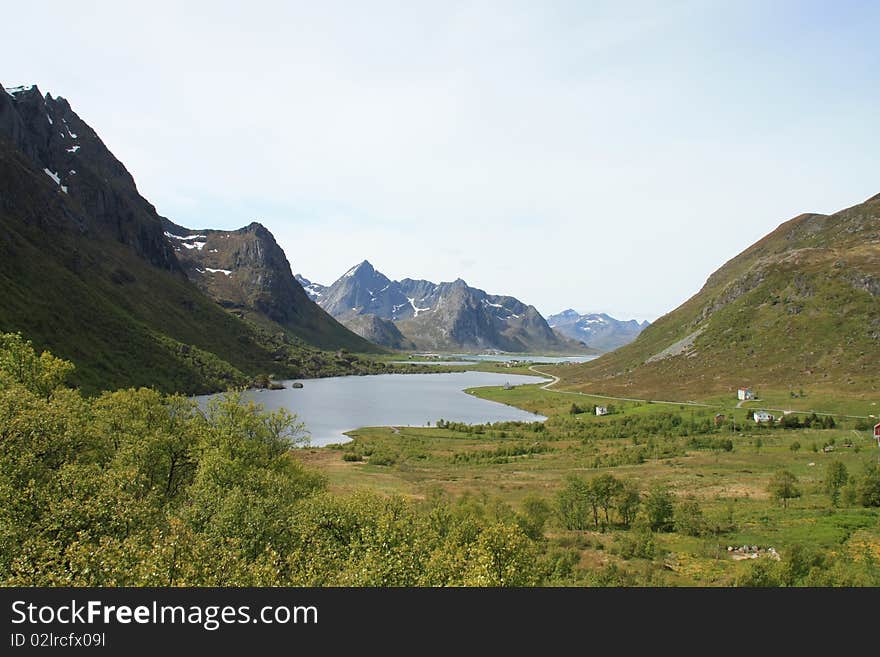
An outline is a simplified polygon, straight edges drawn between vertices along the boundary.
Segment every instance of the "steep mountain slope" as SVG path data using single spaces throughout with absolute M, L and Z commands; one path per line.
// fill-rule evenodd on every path
M 373 343 L 394 349 L 405 350 L 412 350 L 417 348 L 416 344 L 401 333 L 394 322 L 380 318 L 373 314 L 353 315 L 345 320 L 345 325 L 352 331 Z
M 69 197 L 88 220 L 88 227 L 130 247 L 135 253 L 159 268 L 179 273 L 180 267 L 165 236 L 155 208 L 139 194 L 132 176 L 107 148 L 95 132 L 79 118 L 65 99 L 42 94 L 36 86 L 15 88 L 11 94 L 0 91 L 0 134 L 8 140 L 13 148 L 21 152 L 39 172 L 62 193 Z
M 877 361 L 880 354 L 880 194 L 863 203 L 831 215 L 803 214 L 785 223 L 720 268 L 694 297 L 647 328 L 634 342 L 587 364 L 559 370 L 565 385 L 587 391 L 665 399 L 686 399 L 733 393 L 738 386 L 750 386 L 759 390 L 833 390 L 843 395 L 878 391 Z
M 589 350 L 584 344 L 556 335 L 534 307 L 527 305 L 512 297 L 493 295 L 469 286 L 462 280 L 437 284 L 429 281 L 409 279 L 394 281 L 375 269 L 367 260 L 352 268 L 329 287 L 319 289 L 309 282 L 321 306 L 352 329 L 359 330 L 363 321 L 354 319 L 367 314 L 394 324 L 402 335 L 420 349 L 445 350 L 478 350 L 493 349 L 512 352 L 542 351 L 547 352 L 581 352 Z
M 581 314 L 572 309 L 567 309 L 560 313 L 549 316 L 546 322 L 557 332 L 571 338 L 582 341 L 603 352 L 612 351 L 634 340 L 649 323 L 647 321 L 640 323 L 635 320 L 624 321 L 618 320 L 604 313 Z
M 187 275 L 200 289 L 222 306 L 255 321 L 267 318 L 289 330 L 296 336 L 315 346 L 330 349 L 343 347 L 353 351 L 366 352 L 378 351 L 376 346 L 352 333 L 311 300 L 293 275 L 287 258 L 269 230 L 257 222 L 235 231 L 205 229 L 195 230 L 179 226 L 165 218 L 165 234 L 173 244 L 176 255 Z
M 324 293 L 326 287 L 320 284 L 310 281 L 299 274 L 295 274 L 295 278 L 300 284 L 310 299 L 317 302 Z
M 267 319 L 259 323 L 237 318 L 209 299 L 189 281 L 154 207 L 141 197 L 130 174 L 63 98 L 44 97 L 35 86 L 7 92 L 0 90 L 0 331 L 20 331 L 40 349 L 46 348 L 78 365 L 75 382 L 88 391 L 135 385 L 151 385 L 164 390 L 192 392 L 213 390 L 246 382 L 257 372 L 291 376 L 321 375 L 345 370 L 332 355 L 310 347 Z

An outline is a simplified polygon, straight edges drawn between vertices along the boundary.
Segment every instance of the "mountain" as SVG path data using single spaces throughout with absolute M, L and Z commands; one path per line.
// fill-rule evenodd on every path
M 547 317 L 548 324 L 557 332 L 571 338 L 585 342 L 596 349 L 604 352 L 611 351 L 630 342 L 636 338 L 643 329 L 649 325 L 647 321 L 640 323 L 635 320 L 623 321 L 615 319 L 604 313 L 579 314 L 574 309 L 568 309 Z
M 615 395 L 677 400 L 734 394 L 737 387 L 749 386 L 760 391 L 833 391 L 835 395 L 876 395 L 880 387 L 876 364 L 880 355 L 880 194 L 865 202 L 831 215 L 803 214 L 788 221 L 721 267 L 692 298 L 645 329 L 634 342 L 591 362 L 568 368 L 562 373 L 563 383 L 580 390 Z
M 54 98 L 33 86 L 0 91 L 0 331 L 20 331 L 40 349 L 47 349 L 77 364 L 74 382 L 88 392 L 125 386 L 153 386 L 166 391 L 198 392 L 247 383 L 257 373 L 274 373 L 280 376 L 310 376 L 338 372 L 344 367 L 335 356 L 307 343 L 315 323 L 285 326 L 266 316 L 237 317 L 204 294 L 187 276 L 186 259 L 178 258 L 182 241 L 166 236 L 166 223 L 139 193 L 132 176 L 63 98 Z M 324 322 L 336 331 L 336 337 L 318 340 L 324 348 L 363 344 L 362 340 L 326 317 Z M 306 315 L 322 313 L 303 307 Z
M 418 348 L 414 342 L 402 334 L 394 322 L 380 318 L 373 314 L 363 314 L 349 317 L 344 324 L 352 331 L 373 343 L 395 349 L 402 350 L 412 350 Z
M 329 287 L 313 287 L 315 297 L 323 308 L 356 332 L 363 330 L 363 316 L 371 316 L 393 325 L 404 338 L 420 349 L 441 350 L 498 350 L 510 352 L 583 352 L 589 350 L 584 344 L 556 334 L 533 306 L 529 306 L 512 297 L 493 295 L 469 286 L 461 279 L 437 284 L 429 281 L 409 279 L 394 281 L 378 271 L 366 260 L 349 270 Z M 376 328 L 377 321 L 370 320 L 370 327 Z M 371 339 L 381 339 L 374 332 Z M 387 346 L 394 346 L 388 342 L 379 342 Z
M 324 293 L 326 287 L 317 283 L 310 281 L 299 274 L 295 274 L 295 278 L 300 284 L 310 299 L 317 302 Z
M 235 231 L 206 229 L 192 230 L 163 219 L 165 231 L 186 274 L 201 290 L 225 308 L 257 321 L 266 318 L 282 326 L 311 345 L 329 349 L 342 347 L 361 352 L 376 351 L 375 346 L 353 334 L 311 300 L 292 273 L 287 257 L 268 229 L 256 222 Z

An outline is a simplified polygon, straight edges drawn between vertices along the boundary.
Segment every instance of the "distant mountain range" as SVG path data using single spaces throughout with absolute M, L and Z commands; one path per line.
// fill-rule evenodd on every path
M 563 382 L 584 391 L 667 400 L 696 399 L 722 394 L 734 398 L 737 387 L 746 386 L 761 391 L 824 393 L 874 400 L 880 388 L 877 363 L 880 355 L 880 194 L 858 205 L 830 215 L 804 213 L 784 223 L 713 273 L 698 293 L 647 328 L 632 343 L 588 363 L 565 369 Z
M 188 230 L 165 220 L 139 192 L 132 176 L 65 99 L 41 93 L 36 86 L 0 89 L 0 331 L 19 331 L 40 349 L 46 349 L 77 364 L 74 382 L 89 392 L 126 386 L 152 386 L 167 391 L 198 392 L 245 384 L 260 372 L 294 377 L 359 371 L 360 366 L 335 354 L 340 347 L 359 352 L 381 350 L 344 327 L 313 303 L 295 282 L 287 260 L 267 229 L 255 223 L 239 231 Z
M 632 341 L 648 326 L 649 322 L 645 321 L 640 323 L 635 320 L 621 321 L 602 313 L 580 314 L 571 308 L 560 313 L 549 316 L 546 322 L 556 331 L 573 339 L 585 342 L 596 349 L 603 352 L 612 351 Z
M 341 322 L 368 339 L 394 348 L 415 348 L 429 350 L 496 350 L 508 352 L 581 353 L 596 353 L 593 349 L 580 340 L 567 337 L 554 331 L 536 309 L 511 296 L 491 295 L 460 280 L 438 283 L 407 278 L 399 281 L 392 281 L 365 260 L 352 268 L 331 285 L 325 287 L 298 275 L 298 280 L 310 297 Z

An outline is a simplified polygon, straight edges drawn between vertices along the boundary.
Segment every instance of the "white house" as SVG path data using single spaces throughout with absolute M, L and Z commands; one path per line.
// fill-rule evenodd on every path
M 607 407 L 601 406 L 596 406 L 595 412 L 597 416 L 603 416 L 608 414 L 608 410 Z
M 753 415 L 754 421 L 757 423 L 768 423 L 774 421 L 774 416 L 770 414 L 765 411 L 756 411 Z
M 755 400 L 755 395 L 753 390 L 749 388 L 738 388 L 738 400 Z

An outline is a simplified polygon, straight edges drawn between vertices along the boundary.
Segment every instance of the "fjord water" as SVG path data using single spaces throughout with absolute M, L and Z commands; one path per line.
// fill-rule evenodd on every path
M 291 388 L 292 381 L 284 381 L 285 390 L 248 390 L 245 397 L 260 403 L 268 410 L 286 408 L 304 422 L 311 436 L 311 445 L 318 446 L 347 441 L 344 432 L 367 426 L 425 426 L 429 421 L 433 426 L 438 419 L 469 423 L 479 423 L 503 421 L 544 421 L 545 417 L 502 404 L 480 399 L 462 392 L 466 388 L 486 386 L 517 385 L 545 382 L 539 377 L 468 371 L 451 373 L 395 374 L 338 377 L 302 380 L 303 388 Z M 196 398 L 203 408 L 214 394 Z
M 503 362 L 514 360 L 527 361 L 538 364 L 581 363 L 595 359 L 599 355 L 552 356 L 504 353 L 506 354 L 451 354 L 451 357 L 460 358 L 461 360 Z
M 392 361 L 397 364 L 437 365 L 442 366 L 458 366 L 471 365 L 475 362 L 481 361 L 498 362 L 507 362 L 512 360 L 527 361 L 531 363 L 538 364 L 582 363 L 595 359 L 599 355 L 560 356 L 524 355 L 514 354 L 440 354 L 444 358 L 450 358 L 451 360 L 410 360 Z

